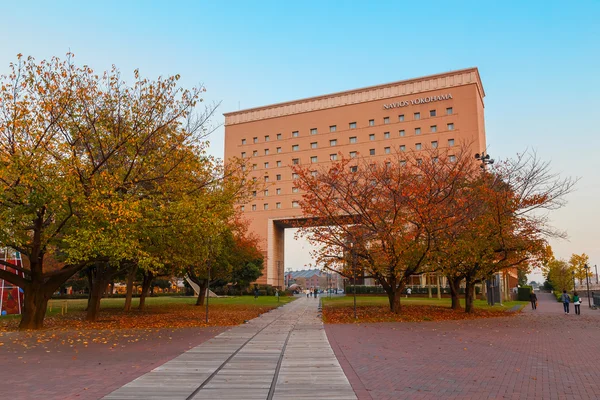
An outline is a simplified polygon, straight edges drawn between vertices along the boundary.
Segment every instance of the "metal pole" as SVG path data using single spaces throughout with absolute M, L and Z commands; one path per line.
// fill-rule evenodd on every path
M 590 309 L 591 307 L 591 302 L 589 288 L 589 284 L 588 271 L 589 267 L 586 263 L 585 265 L 586 277 L 587 290 L 588 304 Z
M 209 308 L 210 280 L 210 263 L 209 261 L 208 268 L 208 276 L 206 294 L 206 309 L 205 316 L 206 314 L 205 322 L 208 323 L 209 319 Z
M 598 279 L 598 274 L 597 265 L 593 266 L 595 267 L 596 279 L 597 286 L 599 283 Z
M 576 288 L 575 277 L 575 273 L 576 272 L 572 271 L 572 276 L 574 288 L 573 287 L 574 292 Z
M 353 273 L 353 285 L 354 309 L 354 317 L 355 321 L 357 319 L 356 300 L 356 264 L 355 260 L 354 251 L 352 251 L 352 255 Z

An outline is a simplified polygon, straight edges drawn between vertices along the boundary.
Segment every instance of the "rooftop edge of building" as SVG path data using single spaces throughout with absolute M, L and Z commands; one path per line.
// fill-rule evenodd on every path
M 484 91 L 479 72 L 477 67 L 468 68 L 403 80 L 377 85 L 305 98 L 235 111 L 222 114 L 226 117 L 225 125 L 234 124 L 287 115 L 346 105 L 394 97 L 476 83 L 481 98 L 485 97 Z M 371 96 L 366 99 L 350 99 L 350 101 L 323 104 L 325 100 L 340 99 L 346 96 L 355 96 L 361 94 L 368 95 L 371 91 Z M 435 83 L 441 79 L 450 77 L 460 77 L 459 81 L 444 84 Z M 373 96 L 374 92 L 389 89 L 389 93 L 383 93 Z M 297 105 L 306 105 L 296 110 Z M 408 88 L 409 84 L 414 87 Z M 276 110 L 280 112 L 272 112 Z M 396 91 L 390 89 L 397 89 Z

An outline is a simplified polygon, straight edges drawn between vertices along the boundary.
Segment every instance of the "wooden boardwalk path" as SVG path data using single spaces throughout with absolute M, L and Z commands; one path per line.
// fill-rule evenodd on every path
M 111 393 L 104 398 L 111 400 L 153 399 L 174 400 L 209 399 L 312 399 L 330 399 L 334 400 L 357 399 L 329 344 L 318 311 L 317 299 L 302 297 L 250 321 L 246 324 L 235 327 L 192 349 Z

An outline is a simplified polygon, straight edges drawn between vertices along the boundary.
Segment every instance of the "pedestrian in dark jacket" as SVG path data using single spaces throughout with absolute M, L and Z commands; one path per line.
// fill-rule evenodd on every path
M 537 296 L 534 291 L 531 291 L 530 295 L 530 299 L 531 305 L 533 310 L 537 309 Z
M 561 300 L 563 303 L 565 314 L 569 314 L 569 310 L 570 296 L 568 295 L 566 290 L 563 290 L 563 292 L 561 296 Z

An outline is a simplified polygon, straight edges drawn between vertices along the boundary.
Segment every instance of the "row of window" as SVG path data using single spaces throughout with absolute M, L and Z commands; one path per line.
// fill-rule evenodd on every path
M 291 204 L 292 208 L 299 208 L 299 201 L 292 201 Z M 264 202 L 263 206 L 263 210 L 269 210 L 269 204 Z M 276 209 L 281 209 L 281 202 L 276 202 L 275 205 Z M 257 209 L 257 205 L 252 203 L 251 207 L 252 211 L 256 211 Z M 241 207 L 241 212 L 245 211 L 245 207 L 243 204 Z
M 421 120 L 421 113 L 416 111 L 413 115 L 413 120 Z M 429 111 L 429 117 L 437 117 L 437 110 L 434 109 Z M 357 129 L 357 123 L 355 122 L 349 122 L 349 129 Z M 337 125 L 330 125 L 329 128 L 329 132 L 337 132 Z M 453 115 L 453 108 L 449 106 L 446 110 L 446 115 Z M 398 115 L 398 122 L 405 122 L 405 114 Z M 310 128 L 310 134 L 314 135 L 318 134 L 318 128 Z M 390 124 L 390 117 L 383 117 L 383 124 Z M 292 131 L 292 138 L 299 137 L 299 131 Z M 264 142 L 270 142 L 270 135 L 264 135 Z M 280 132 L 276 136 L 276 140 L 280 140 L 284 137 Z M 375 120 L 371 119 L 369 122 L 369 126 L 375 126 Z M 253 144 L 259 143 L 258 137 L 253 137 Z M 247 143 L 246 139 L 242 139 L 242 145 L 246 145 Z
M 338 158 L 338 154 L 337 153 L 333 154 L 330 154 L 330 161 L 336 161 Z M 310 163 L 318 163 L 318 157 L 316 156 L 310 156 Z M 456 144 L 454 139 L 448 139 L 448 147 L 452 147 Z M 415 143 L 415 150 L 422 150 L 423 148 L 422 143 Z M 352 150 L 349 154 L 351 158 L 357 157 L 358 152 Z M 438 148 L 438 141 L 431 141 L 431 148 Z M 384 147 L 384 154 L 391 154 L 391 147 Z M 300 163 L 300 159 L 297 158 L 292 159 L 292 164 L 296 165 Z M 369 155 L 373 156 L 376 155 L 376 149 L 369 149 Z M 406 145 L 400 145 L 399 150 L 403 152 L 406 151 Z M 270 162 L 264 162 L 264 168 L 267 169 L 271 167 Z M 276 161 L 276 167 L 283 167 L 282 161 Z M 252 164 L 252 170 L 256 170 L 258 168 L 257 164 Z M 276 180 L 280 180 L 279 178 Z
M 358 143 L 358 138 L 355 136 L 349 138 L 349 143 L 352 144 Z M 329 142 L 330 146 L 336 146 L 338 143 L 338 139 L 331 139 Z M 447 123 L 447 130 L 451 131 L 454 130 L 454 123 Z M 310 148 L 314 149 L 318 148 L 318 142 L 310 142 Z M 433 133 L 437 132 L 437 125 L 431 125 L 430 128 L 430 132 Z M 405 130 L 399 130 L 399 136 L 403 137 L 407 136 Z M 300 149 L 299 145 L 295 144 L 297 145 L 292 145 L 292 151 L 299 151 Z M 372 141 L 376 140 L 375 134 L 369 134 L 369 140 Z M 421 128 L 415 128 L 415 135 L 421 135 Z M 384 132 L 384 138 L 389 140 L 390 136 L 390 132 Z M 281 147 L 276 147 L 276 153 L 282 153 L 283 151 Z M 258 150 L 254 150 L 252 154 L 254 157 L 259 156 Z M 264 149 L 264 155 L 270 155 L 270 149 Z M 242 151 L 241 156 L 243 158 L 247 158 L 247 153 Z

